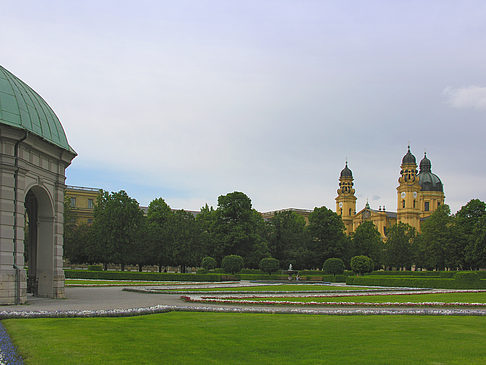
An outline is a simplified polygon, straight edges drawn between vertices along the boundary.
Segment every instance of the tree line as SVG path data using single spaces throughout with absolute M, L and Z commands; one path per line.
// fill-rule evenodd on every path
M 64 257 L 72 263 L 86 263 L 118 264 L 123 270 L 126 265 L 137 265 L 141 271 L 144 265 L 157 265 L 161 271 L 168 266 L 180 266 L 183 273 L 186 267 L 199 267 L 204 257 L 212 257 L 219 267 L 225 255 L 238 255 L 242 257 L 246 268 L 258 268 L 261 259 L 271 257 L 279 260 L 281 269 L 287 269 L 290 263 L 296 269 L 320 269 L 328 258 L 341 258 L 348 268 L 353 256 L 367 256 L 371 258 L 376 269 L 410 268 L 414 265 L 418 268 L 442 270 L 447 269 L 477 269 L 486 267 L 486 203 L 473 199 L 452 216 L 447 205 L 443 205 L 423 222 L 421 234 L 407 224 L 399 223 L 389 228 L 385 243 L 372 221 L 364 221 L 352 235 L 347 235 L 341 217 L 326 207 L 317 207 L 308 215 L 308 225 L 304 217 L 292 211 L 276 212 L 274 216 L 266 221 L 252 206 L 250 198 L 240 191 L 219 196 L 217 209 L 205 205 L 197 215 L 183 210 L 172 210 L 161 197 L 150 202 L 146 216 L 136 200 L 130 197 L 124 191 L 109 193 L 101 190 L 95 207 L 93 224 L 76 225 L 74 215 L 66 201 L 65 216 Z

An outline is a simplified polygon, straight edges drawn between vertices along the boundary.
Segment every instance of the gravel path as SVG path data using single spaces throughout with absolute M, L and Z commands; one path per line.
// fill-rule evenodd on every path
M 292 313 L 334 315 L 392 314 L 425 315 L 486 315 L 486 309 L 434 308 L 362 308 L 358 307 L 346 308 L 311 308 L 276 306 L 254 306 L 233 304 L 187 303 L 181 300 L 179 294 L 147 294 L 129 291 L 124 291 L 119 287 L 67 287 L 66 292 L 66 299 L 56 299 L 38 298 L 29 296 L 27 304 L 14 306 L 0 306 L 0 318 L 49 317 L 60 317 L 113 316 L 132 315 L 173 311 L 205 311 L 228 312 L 275 313 Z

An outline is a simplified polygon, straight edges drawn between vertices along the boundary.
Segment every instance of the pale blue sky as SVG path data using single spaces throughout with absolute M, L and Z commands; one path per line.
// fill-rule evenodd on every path
M 432 170 L 443 180 L 447 202 L 454 212 L 472 198 L 486 199 L 485 139 L 486 95 L 486 1 L 200 1 L 3 1 L 0 16 L 0 63 L 40 93 L 60 117 L 71 145 L 79 154 L 67 171 L 67 184 L 115 190 L 123 189 L 144 205 L 161 196 L 174 208 L 198 209 L 204 204 L 216 205 L 218 196 L 236 190 L 245 192 L 259 211 L 291 207 L 311 209 L 323 205 L 334 209 L 338 177 L 347 157 L 355 178 L 359 211 L 368 198 L 373 209 L 386 204 L 387 210 L 396 210 L 396 189 L 401 160 L 409 143 L 419 163 L 425 150 L 432 162 Z

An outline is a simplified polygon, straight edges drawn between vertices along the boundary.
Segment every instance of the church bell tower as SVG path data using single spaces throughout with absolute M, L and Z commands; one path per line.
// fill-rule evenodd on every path
M 421 189 L 417 168 L 416 158 L 410 151 L 410 146 L 408 146 L 408 151 L 402 160 L 399 182 L 399 186 L 397 188 L 397 221 L 408 224 L 413 227 L 418 231 L 420 230 L 420 211 L 419 196 Z
M 341 216 L 343 222 L 346 228 L 346 233 L 350 234 L 353 230 L 353 217 L 356 213 L 356 201 L 357 199 L 354 194 L 355 190 L 353 187 L 353 180 L 352 171 L 348 167 L 346 162 L 345 168 L 341 172 L 339 180 L 339 188 L 337 191 L 338 195 L 335 200 L 336 200 L 336 213 Z

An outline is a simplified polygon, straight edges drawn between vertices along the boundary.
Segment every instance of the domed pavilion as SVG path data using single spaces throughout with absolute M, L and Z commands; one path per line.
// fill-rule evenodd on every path
M 0 251 L 0 304 L 14 304 L 25 303 L 28 292 L 40 297 L 60 298 L 64 297 L 64 277 L 62 257 L 63 249 L 63 208 L 65 184 L 65 171 L 76 154 L 69 144 L 62 126 L 57 116 L 41 96 L 25 83 L 0 65 Z

